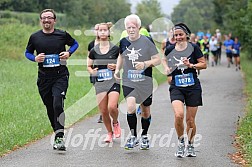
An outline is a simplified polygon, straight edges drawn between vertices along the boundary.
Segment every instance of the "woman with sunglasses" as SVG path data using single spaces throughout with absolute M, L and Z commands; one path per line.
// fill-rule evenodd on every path
M 206 69 L 206 64 L 205 59 L 199 47 L 195 44 L 189 42 L 190 31 L 188 27 L 183 23 L 179 23 L 174 26 L 173 31 L 176 44 L 166 48 L 165 54 L 165 58 L 168 62 L 163 65 L 165 65 L 165 69 L 169 69 L 172 77 L 171 84 L 169 89 L 170 93 L 170 97 L 175 117 L 175 127 L 178 137 L 178 148 L 174 156 L 180 157 L 184 157 L 186 152 L 186 156 L 192 157 L 196 156 L 193 145 L 193 142 L 196 131 L 195 119 L 198 107 L 202 105 L 202 91 L 199 79 L 198 79 L 196 70 Z M 184 103 L 186 106 L 186 129 L 188 137 L 188 141 L 187 150 L 185 150 L 184 127 Z

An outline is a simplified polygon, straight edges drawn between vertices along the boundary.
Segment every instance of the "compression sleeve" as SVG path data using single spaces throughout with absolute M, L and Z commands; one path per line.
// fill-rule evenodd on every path
M 72 54 L 74 53 L 79 46 L 78 42 L 75 40 L 74 41 L 74 42 L 72 46 L 70 47 L 68 51 Z
M 35 55 L 31 53 L 27 50 L 26 49 L 25 54 L 26 58 L 30 60 L 31 61 L 35 62 Z

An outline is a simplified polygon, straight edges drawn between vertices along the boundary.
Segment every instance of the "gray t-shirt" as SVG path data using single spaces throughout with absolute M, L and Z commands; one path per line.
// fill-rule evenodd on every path
M 158 54 L 158 52 L 154 43 L 152 39 L 148 37 L 141 35 L 140 38 L 135 41 L 130 41 L 128 37 L 124 38 L 120 40 L 120 54 L 122 55 L 124 64 L 123 65 L 123 73 L 122 77 L 123 85 L 129 87 L 136 89 L 136 90 L 142 92 L 140 93 L 147 97 L 152 93 L 153 86 L 152 77 L 152 67 L 149 67 L 143 70 L 136 70 L 135 66 L 136 62 L 142 62 L 146 61 L 151 60 L 151 57 L 157 54 Z M 145 97 L 141 97 L 144 99 Z
M 146 80 L 144 78 L 152 77 L 152 68 L 150 67 L 144 70 L 145 71 L 137 70 L 136 70 L 135 66 L 135 62 L 142 62 L 146 61 L 151 60 L 151 57 L 157 54 L 158 54 L 158 52 L 154 43 L 151 38 L 144 36 L 141 35 L 140 38 L 135 41 L 130 41 L 128 37 L 124 38 L 120 41 L 120 52 L 124 60 L 123 69 L 123 74 L 122 79 L 123 77 L 123 82 L 141 82 Z M 139 75 L 142 74 L 143 76 Z

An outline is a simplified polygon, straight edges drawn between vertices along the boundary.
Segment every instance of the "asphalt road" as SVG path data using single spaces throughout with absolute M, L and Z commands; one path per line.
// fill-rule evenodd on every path
M 243 93 L 243 81 L 241 71 L 236 72 L 234 67 L 228 68 L 224 59 L 221 66 L 214 67 L 210 67 L 206 70 L 202 71 L 199 77 L 203 88 L 203 98 L 204 106 L 200 107 L 197 116 L 196 122 L 197 126 L 196 145 L 196 151 L 197 157 L 192 158 L 186 157 L 181 159 L 174 156 L 176 148 L 177 138 L 174 126 L 174 117 L 170 102 L 168 88 L 168 84 L 163 84 L 155 90 L 152 108 L 152 121 L 149 132 L 151 146 L 150 150 L 141 150 L 137 148 L 129 151 L 123 148 L 126 138 L 129 134 L 128 126 L 126 123 L 125 104 L 120 104 L 120 120 L 123 131 L 121 139 L 115 139 L 112 144 L 105 144 L 101 141 L 105 138 L 105 128 L 103 124 L 96 123 L 98 116 L 88 118 L 78 123 L 67 129 L 66 140 L 67 148 L 67 152 L 61 152 L 53 151 L 50 142 L 51 136 L 46 137 L 25 147 L 15 151 L 4 157 L 0 158 L 0 167 L 15 167 L 19 166 L 26 167 L 41 167 L 58 166 L 62 167 L 67 166 L 75 167 L 80 166 L 118 166 L 122 167 L 127 166 L 169 166 L 173 167 L 186 166 L 201 167 L 206 166 L 221 167 L 238 166 L 232 163 L 228 156 L 229 153 L 234 153 L 236 149 L 232 146 L 233 136 L 236 130 L 236 124 L 239 116 L 243 115 L 244 102 Z M 140 121 L 137 126 L 140 128 Z

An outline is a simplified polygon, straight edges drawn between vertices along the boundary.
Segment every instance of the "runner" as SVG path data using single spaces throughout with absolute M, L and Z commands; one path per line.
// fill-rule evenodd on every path
M 90 51 L 93 47 L 99 43 L 99 38 L 98 40 L 97 32 L 99 25 L 100 24 L 96 24 L 94 27 L 94 33 L 96 37 L 95 39 L 88 44 L 88 54 L 89 56 Z M 95 77 L 93 77 L 90 73 L 90 83 L 94 84 L 95 80 L 94 82 Z M 102 115 L 100 115 L 97 121 L 97 123 L 103 123 L 102 119 Z M 89 57 L 87 56 L 87 62 L 89 61 Z
M 170 32 L 168 34 L 168 38 L 164 39 L 161 44 L 161 52 L 164 53 L 166 48 L 170 46 L 170 45 L 174 45 L 176 42 L 173 35 L 173 31 L 171 29 Z
M 141 104 L 142 114 L 141 112 L 142 118 L 141 119 L 142 129 L 140 149 L 149 149 L 149 142 L 147 134 L 151 121 L 150 106 L 152 103 L 152 93 L 153 89 L 152 74 L 152 67 L 160 64 L 160 58 L 157 50 L 155 46 L 153 41 L 149 38 L 145 36 L 138 34 L 141 26 L 141 20 L 137 15 L 133 14 L 126 17 L 124 23 L 125 23 L 125 27 L 129 36 L 120 40 L 120 54 L 118 58 L 116 67 L 115 76 L 116 79 L 120 79 L 120 70 L 123 65 L 123 73 L 122 77 L 123 87 L 123 93 L 127 103 L 127 119 L 131 134 L 130 138 L 128 139 L 124 149 L 131 149 L 138 145 L 137 134 L 137 126 L 136 107 L 136 103 Z
M 209 48 L 213 56 L 212 59 L 212 65 L 213 67 L 215 63 L 216 66 L 218 61 L 217 49 L 218 51 L 217 45 L 218 47 L 218 43 L 217 39 L 213 36 L 212 36 L 210 41 L 209 42 Z
M 209 41 L 207 37 L 208 36 L 204 36 L 202 40 L 202 44 L 201 42 L 202 46 L 202 52 L 204 56 L 207 63 L 208 65 L 209 63 Z
M 121 137 L 121 130 L 120 125 L 118 121 L 118 103 L 120 92 L 120 84 L 114 79 L 113 75 L 116 65 L 116 60 L 119 54 L 119 47 L 109 42 L 110 30 L 113 24 L 109 23 L 100 23 L 98 27 L 97 35 L 99 40 L 99 44 L 95 45 L 94 48 L 90 51 L 89 58 L 87 66 L 89 73 L 96 77 L 94 85 L 98 104 L 98 108 L 102 115 L 104 124 L 108 132 L 108 133 L 104 141 L 109 143 L 112 142 L 113 136 L 117 138 Z M 112 129 L 112 125 L 113 123 L 113 131 Z
M 208 39 L 210 39 L 212 35 L 211 36 L 210 30 L 207 30 L 205 37 L 206 35 Z
M 40 23 L 43 29 L 34 33 L 30 36 L 29 41 L 26 48 L 25 56 L 30 60 L 38 63 L 38 77 L 37 84 L 40 95 L 43 102 L 47 109 L 47 114 L 50 121 L 52 127 L 55 133 L 55 140 L 53 145 L 53 149 L 60 150 L 66 150 L 63 138 L 64 138 L 64 125 L 65 121 L 64 108 L 64 101 L 66 94 L 68 86 L 69 78 L 69 74 L 68 69 L 66 66 L 66 61 L 75 51 L 78 47 L 77 41 L 70 36 L 66 31 L 59 30 L 54 28 L 56 21 L 56 15 L 53 9 L 44 9 L 40 14 Z M 65 46 L 65 45 L 71 46 L 67 52 Z M 36 51 L 36 56 L 34 55 L 34 51 Z
M 234 57 L 236 69 L 236 71 L 240 70 L 240 56 L 241 44 L 238 40 L 238 37 L 235 37 L 235 39 L 234 43 L 232 47 L 233 48 L 232 51 Z
M 205 35 L 203 31 L 199 30 L 198 29 L 197 36 L 199 36 L 199 40 L 202 40 Z
M 216 29 L 215 33 L 216 32 L 217 39 L 221 39 L 222 35 L 219 29 Z
M 221 60 L 222 48 L 222 35 L 219 29 L 216 29 L 216 33 L 215 36 L 217 39 L 217 45 L 218 43 L 217 49 L 218 47 L 217 52 L 217 57 L 219 64 L 221 64 Z
M 225 36 L 226 40 L 225 40 L 223 45 L 225 46 L 226 51 L 226 55 L 228 63 L 228 68 L 230 68 L 230 64 L 232 63 L 232 56 L 233 58 L 232 49 L 233 44 L 234 46 L 234 42 L 231 38 L 230 40 L 230 36 L 226 35 L 228 36 Z
M 141 27 L 139 33 L 139 34 L 143 35 L 147 37 L 150 37 L 151 39 L 151 37 L 147 29 L 143 27 Z M 120 39 L 124 38 L 128 36 L 127 30 L 124 30 L 121 35 Z M 136 114 L 137 113 L 139 116 L 141 113 L 141 107 L 140 104 L 137 108 Z
M 180 157 L 184 157 L 185 151 L 184 126 L 183 119 L 184 121 L 184 102 L 186 106 L 186 122 L 187 126 L 186 129 L 188 137 L 188 143 L 186 152 L 186 156 L 192 157 L 196 156 L 193 145 L 194 137 L 196 133 L 196 128 L 195 119 L 198 107 L 202 105 L 202 91 L 199 79 L 198 80 L 196 69 L 206 69 L 206 63 L 203 55 L 200 49 L 197 45 L 188 42 L 190 33 L 191 33 L 188 27 L 184 23 L 179 23 L 174 26 L 174 36 L 176 41 L 176 45 L 172 45 L 166 49 L 165 54 L 168 64 L 166 68 L 170 68 L 172 79 L 171 84 L 169 89 L 170 93 L 170 97 L 174 112 L 175 118 L 175 127 L 178 137 L 178 148 L 174 156 Z
M 222 48 L 222 42 L 221 38 L 217 38 L 217 59 L 219 64 L 221 64 L 221 60 Z M 217 37 L 217 36 L 216 35 L 216 37 Z
M 198 39 L 199 39 L 198 36 L 197 36 L 193 33 L 191 33 L 190 38 L 190 42 L 199 46 L 199 48 L 201 48 L 201 44 Z M 197 72 L 199 76 L 200 74 L 200 70 L 198 68 Z

